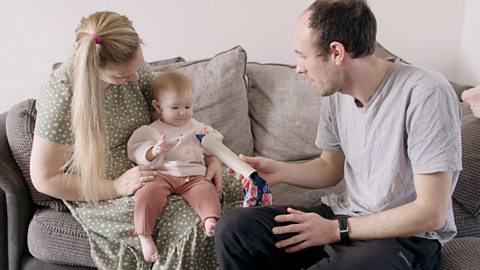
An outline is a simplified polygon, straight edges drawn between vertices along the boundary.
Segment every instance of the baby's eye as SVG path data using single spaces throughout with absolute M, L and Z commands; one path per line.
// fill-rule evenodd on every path
M 171 109 L 175 110 L 179 108 L 177 107 L 171 107 Z
M 189 106 L 184 107 L 187 109 L 188 109 L 192 108 Z

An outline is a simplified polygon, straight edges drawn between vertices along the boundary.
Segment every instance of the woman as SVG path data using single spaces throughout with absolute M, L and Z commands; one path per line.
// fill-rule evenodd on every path
M 127 158 L 126 143 L 134 129 L 151 122 L 149 108 L 150 100 L 149 87 L 153 74 L 143 57 L 140 39 L 128 18 L 113 12 L 97 12 L 82 20 L 76 31 L 76 43 L 72 55 L 51 77 L 41 90 L 37 103 L 37 118 L 31 158 L 31 175 L 34 185 L 40 192 L 62 199 L 89 235 L 93 259 L 99 269 L 148 269 L 152 265 L 143 260 L 138 239 L 134 234 L 132 218 L 134 201 L 131 195 L 148 181 L 154 181 L 156 173 L 146 166 L 136 166 Z M 171 269 L 212 269 L 217 267 L 213 241 L 204 238 L 195 213 L 185 201 L 177 197 L 170 199 L 162 219 L 158 220 L 154 233 L 161 253 L 161 260 L 154 263 L 154 268 Z M 208 168 L 207 175 L 217 186 L 221 185 L 222 176 L 220 163 L 214 157 L 205 162 Z

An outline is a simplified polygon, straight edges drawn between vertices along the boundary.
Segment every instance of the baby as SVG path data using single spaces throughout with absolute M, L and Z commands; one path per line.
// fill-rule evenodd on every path
M 134 217 L 135 233 L 139 236 L 143 254 L 146 261 L 152 262 L 160 258 L 159 252 L 151 235 L 157 218 L 161 214 L 169 195 L 174 194 L 182 196 L 200 216 L 206 235 L 212 238 L 216 222 L 221 213 L 219 194 L 213 183 L 205 177 L 206 169 L 204 158 L 206 153 L 197 139 L 196 134 L 213 134 L 217 140 L 221 141 L 223 137 L 220 133 L 209 126 L 192 119 L 193 113 L 193 92 L 191 80 L 178 72 L 165 72 L 156 77 L 152 84 L 153 98 L 152 105 L 162 118 L 155 121 L 149 125 L 140 127 L 133 133 L 128 143 L 128 157 L 138 165 L 149 165 L 159 173 L 153 181 L 147 183 L 135 192 L 135 200 Z

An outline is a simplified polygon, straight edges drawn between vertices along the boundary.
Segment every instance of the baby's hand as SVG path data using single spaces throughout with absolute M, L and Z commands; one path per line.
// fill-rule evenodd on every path
M 165 155 L 167 153 L 170 151 L 170 147 L 166 142 L 166 138 L 165 134 L 163 134 L 158 142 L 153 146 L 152 151 L 152 155 L 156 157 L 157 156 L 161 154 Z

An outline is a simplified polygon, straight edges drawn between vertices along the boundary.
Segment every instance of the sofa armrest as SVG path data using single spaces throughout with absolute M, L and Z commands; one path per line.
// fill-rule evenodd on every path
M 4 195 L 0 204 L 0 213 L 7 218 L 0 226 L 2 237 L 6 236 L 9 241 L 2 241 L 2 248 L 7 255 L 8 261 L 0 263 L 9 265 L 7 269 L 19 269 L 22 256 L 28 252 L 27 243 L 27 232 L 29 223 L 35 209 L 27 184 L 17 164 L 13 158 L 11 152 L 7 139 L 5 126 L 7 113 L 3 113 L 0 117 L 0 187 L 1 191 Z
M 7 257 L 8 259 L 7 247 L 8 249 L 7 225 L 6 200 L 4 191 L 0 188 L 0 246 L 1 244 L 0 253 L 0 269 L 7 269 L 8 267 L 8 262 Z

